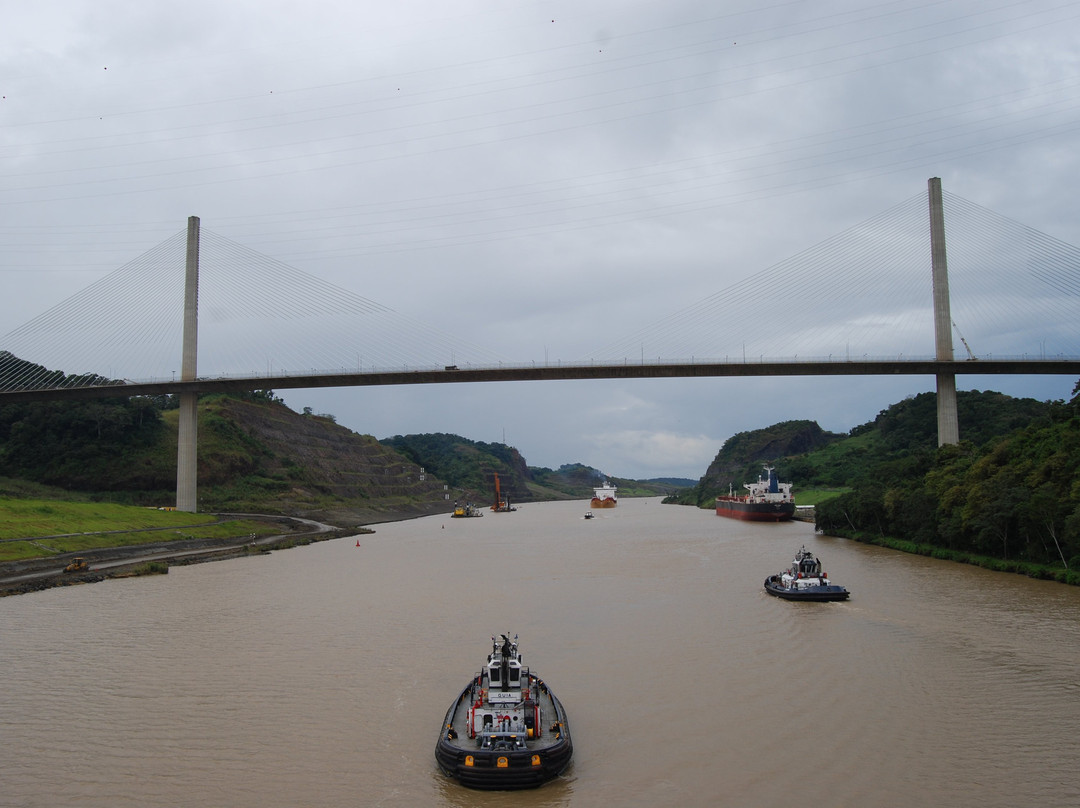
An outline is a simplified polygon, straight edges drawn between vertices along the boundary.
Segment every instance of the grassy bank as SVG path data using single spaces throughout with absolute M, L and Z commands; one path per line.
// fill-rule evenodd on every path
M 1006 560 L 958 551 L 927 544 L 860 532 L 834 530 L 831 534 L 861 542 L 880 546 L 909 553 L 981 567 L 989 570 L 1024 575 L 1031 578 L 1054 581 L 1080 587 L 1080 571 L 1066 569 L 1062 566 L 1052 566 L 1016 560 Z
M 851 490 L 850 488 L 807 488 L 794 491 L 794 497 L 797 504 L 805 506 L 815 506 L 825 501 L 836 497 Z
M 196 539 L 221 539 L 270 535 L 281 530 L 274 525 L 254 520 L 232 520 L 221 522 L 213 514 L 198 514 L 110 504 L 27 499 L 0 498 L 0 562 L 25 560 L 65 553 L 160 542 Z

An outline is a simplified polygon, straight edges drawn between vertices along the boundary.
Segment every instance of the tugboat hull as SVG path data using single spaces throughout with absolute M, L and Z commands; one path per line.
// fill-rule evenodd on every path
M 480 790 L 514 790 L 536 788 L 560 775 L 571 762 L 573 748 L 562 706 L 555 697 L 551 695 L 551 702 L 558 715 L 562 716 L 560 737 L 556 738 L 554 732 L 545 743 L 537 743 L 525 750 L 484 750 L 473 748 L 471 742 L 463 744 L 447 736 L 447 729 L 461 723 L 459 713 L 467 709 L 473 688 L 470 682 L 447 713 L 435 753 L 437 763 L 443 772 L 465 786 Z
M 796 554 L 790 567 L 781 573 L 772 575 L 765 579 L 764 586 L 768 594 L 788 600 L 799 601 L 839 601 L 848 599 L 849 593 L 845 587 L 832 584 L 823 569 L 821 562 L 804 545 Z
M 573 747 L 565 710 L 544 682 L 521 666 L 515 643 L 505 636 L 501 651 L 497 645 L 484 670 L 468 683 L 447 711 L 435 750 L 436 762 L 441 770 L 464 786 L 482 790 L 511 790 L 535 788 L 560 775 L 571 762 Z M 507 686 L 507 674 L 512 672 L 511 664 L 518 667 Z
M 799 601 L 838 601 L 847 600 L 850 594 L 845 587 L 837 585 L 829 585 L 813 586 L 802 589 L 792 589 L 781 585 L 778 581 L 778 576 L 771 576 L 764 582 L 764 587 L 769 594 L 788 600 Z

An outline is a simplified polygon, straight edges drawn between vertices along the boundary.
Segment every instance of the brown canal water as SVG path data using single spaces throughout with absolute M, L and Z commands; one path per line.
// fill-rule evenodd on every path
M 1080 806 L 1080 590 L 819 536 L 805 523 L 753 526 L 653 500 L 627 500 L 584 521 L 587 502 L 523 505 L 517 512 L 470 519 L 435 517 L 378 526 L 377 533 L 249 558 L 172 569 L 168 575 L 49 590 L 0 600 L 0 805 L 7 806 L 591 806 Z M 438 773 L 432 753 L 445 708 L 484 660 L 493 633 L 517 632 L 526 663 L 548 682 L 567 708 L 577 752 L 565 776 L 535 791 L 514 794 L 467 791 Z M 831 577 L 854 593 L 847 603 L 794 604 L 767 596 L 761 584 L 804 544 L 820 557 Z

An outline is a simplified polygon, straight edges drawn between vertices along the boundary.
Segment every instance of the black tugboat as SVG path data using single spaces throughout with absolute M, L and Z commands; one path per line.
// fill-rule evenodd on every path
M 822 569 L 821 562 L 803 546 L 795 556 L 790 568 L 779 574 L 769 576 L 765 581 L 764 585 L 767 592 L 772 595 L 789 600 L 814 601 L 836 601 L 848 599 L 850 593 L 845 587 L 832 584 Z
M 492 650 L 483 669 L 468 683 L 446 713 L 435 751 L 436 760 L 443 772 L 470 788 L 496 790 L 534 788 L 559 775 L 570 762 L 573 749 L 566 715 L 562 705 L 543 681 L 523 665 L 516 638 L 504 633 L 499 641 L 492 637 Z

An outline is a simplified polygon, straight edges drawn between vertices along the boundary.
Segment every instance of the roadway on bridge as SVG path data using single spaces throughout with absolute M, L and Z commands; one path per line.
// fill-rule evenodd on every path
M 485 367 L 405 368 L 399 371 L 327 372 L 246 377 L 199 378 L 193 381 L 143 381 L 84 387 L 0 391 L 0 403 L 40 400 L 85 399 L 121 396 L 156 395 L 186 393 L 240 392 L 263 389 L 305 389 L 340 387 L 598 379 L 710 378 L 715 377 L 906 375 L 1057 375 L 1080 376 L 1080 358 L 1068 357 L 1042 358 L 1021 358 L 962 360 L 902 359 L 770 360 L 731 362 L 537 364 L 514 366 Z

